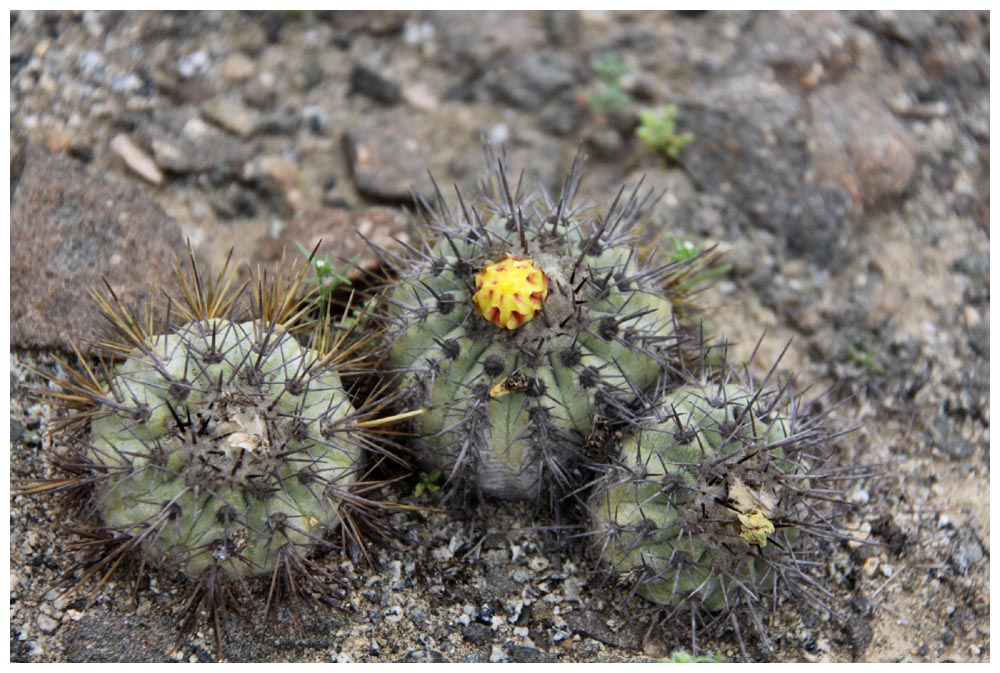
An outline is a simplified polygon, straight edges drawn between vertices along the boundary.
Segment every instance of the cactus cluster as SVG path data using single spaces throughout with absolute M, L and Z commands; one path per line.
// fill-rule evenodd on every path
M 516 500 L 554 498 L 572 486 L 574 468 L 585 455 L 596 422 L 613 422 L 644 393 L 652 389 L 674 363 L 680 338 L 674 304 L 663 289 L 665 277 L 677 271 L 675 265 L 645 266 L 631 245 L 632 225 L 649 200 L 636 189 L 629 195 L 620 194 L 607 213 L 574 205 L 580 175 L 579 164 L 574 165 L 557 200 L 538 194 L 522 194 L 520 184 L 512 188 L 502 160 L 485 190 L 490 195 L 478 209 L 447 210 L 441 198 L 432 227 L 434 240 L 405 259 L 387 257 L 397 278 L 383 295 L 388 323 L 387 371 L 395 372 L 413 407 L 428 408 L 416 423 L 418 455 L 428 470 L 443 470 L 451 493 Z
M 827 469 L 831 436 L 816 418 L 801 413 L 788 384 L 774 389 L 738 372 L 692 323 L 691 288 L 713 274 L 702 255 L 673 261 L 639 260 L 633 245 L 649 196 L 621 191 L 608 211 L 600 212 L 574 204 L 581 173 L 575 162 L 557 199 L 512 188 L 505 161 L 489 158 L 496 168 L 476 207 L 468 207 L 459 194 L 457 209 L 448 209 L 440 193 L 431 211 L 432 240 L 402 259 L 385 254 L 396 275 L 382 294 L 387 338 L 385 370 L 394 377 L 410 407 L 426 410 L 415 423 L 415 452 L 425 468 L 447 474 L 447 492 L 462 509 L 470 495 L 527 500 L 584 515 L 580 538 L 591 540 L 598 566 L 666 612 L 665 624 L 690 611 L 690 624 L 733 626 L 742 643 L 741 619 L 748 614 L 762 643 L 768 641 L 758 610 L 779 594 L 799 593 L 821 603 L 809 574 L 822 540 L 843 538 L 827 513 L 849 471 L 834 476 Z
M 512 185 L 505 161 L 489 155 L 494 168 L 477 202 L 450 208 L 438 191 L 425 242 L 400 255 L 379 249 L 392 278 L 367 305 L 378 305 L 370 316 L 335 323 L 315 312 L 333 304 L 310 297 L 300 275 L 290 282 L 259 280 L 247 301 L 246 285 L 235 289 L 226 268 L 214 279 L 204 277 L 192 259 L 190 272 L 177 271 L 182 292 L 158 310 L 132 312 L 111 293 L 98 297 L 114 336 L 95 345 L 119 364 L 102 372 L 85 365 L 47 394 L 73 412 L 57 425 L 65 451 L 55 461 L 70 476 L 25 491 L 72 491 L 93 511 L 97 524 L 78 530 L 99 553 L 81 575 L 106 580 L 127 558 L 191 577 L 188 608 L 208 610 L 217 636 L 233 588 L 258 575 L 272 579 L 268 602 L 281 590 L 325 596 L 327 575 L 315 556 L 331 546 L 334 533 L 358 542 L 376 483 L 367 480 L 373 457 L 398 455 L 400 447 L 373 433 L 400 420 L 409 423 L 404 439 L 426 478 L 417 493 L 436 491 L 439 475 L 446 500 L 459 509 L 484 497 L 533 501 L 548 513 L 575 515 L 580 539 L 591 541 L 597 565 L 666 612 L 665 623 L 690 610 L 690 625 L 725 624 L 741 635 L 739 614 L 750 614 L 755 633 L 768 640 L 757 609 L 787 589 L 814 598 L 819 592 L 808 572 L 822 539 L 841 537 L 825 512 L 839 491 L 832 482 L 853 472 L 827 469 L 829 435 L 814 418 L 801 413 L 787 386 L 758 385 L 725 362 L 692 324 L 691 288 L 706 278 L 704 255 L 663 261 L 639 259 L 634 236 L 652 195 L 623 189 L 606 212 L 576 203 L 582 168 L 576 160 L 557 199 Z
M 59 381 L 53 397 L 74 412 L 59 423 L 66 452 L 55 459 L 72 477 L 36 485 L 36 490 L 70 490 L 96 514 L 94 527 L 78 530 L 100 553 L 83 564 L 84 576 L 106 578 L 125 560 L 186 576 L 192 580 L 188 605 L 216 615 L 226 609 L 227 599 L 247 578 L 261 576 L 271 579 L 270 601 L 281 591 L 297 591 L 303 578 L 312 583 L 311 592 L 327 593 L 321 568 L 312 561 L 316 554 L 333 546 L 333 533 L 354 534 L 366 504 L 364 470 L 375 443 L 369 437 L 371 409 L 356 409 L 342 379 L 357 343 L 348 346 L 350 327 L 315 329 L 307 345 L 298 338 L 307 310 L 299 282 L 259 281 L 249 306 L 245 306 L 246 285 L 234 289 L 228 266 L 214 279 L 203 277 L 192 257 L 190 271 L 177 270 L 182 292 L 160 312 L 150 306 L 143 314 L 124 306 L 113 292 L 97 298 L 114 336 L 93 345 L 121 363 L 101 374 L 88 366 Z

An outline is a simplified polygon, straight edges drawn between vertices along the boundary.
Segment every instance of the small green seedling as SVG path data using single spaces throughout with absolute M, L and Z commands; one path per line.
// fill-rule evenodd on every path
M 440 490 L 440 486 L 437 482 L 442 478 L 442 470 L 435 470 L 429 473 L 420 472 L 418 477 L 419 481 L 414 488 L 414 497 L 419 498 L 425 493 L 433 493 Z
M 360 258 L 360 254 L 356 255 L 351 261 L 346 264 L 338 271 L 327 254 L 319 255 L 316 250 L 311 252 L 300 243 L 296 243 L 299 250 L 307 260 L 314 272 L 314 277 L 303 279 L 302 283 L 319 285 L 321 289 L 314 301 L 318 303 L 327 303 L 339 287 L 352 285 L 346 274 L 355 267 Z
M 863 351 L 855 348 L 852 346 L 848 346 L 848 353 L 852 361 L 859 365 L 863 366 L 870 374 L 885 374 L 885 369 L 872 351 L 868 350 Z
M 591 66 L 600 83 L 600 88 L 588 95 L 587 100 L 592 110 L 598 114 L 605 115 L 617 108 L 630 104 L 632 100 L 628 93 L 621 88 L 620 79 L 629 72 L 629 68 L 621 59 L 617 53 L 613 52 L 592 58 Z
M 668 255 L 670 263 L 683 263 L 701 256 L 704 252 L 704 244 L 696 244 L 690 240 L 682 239 L 672 236 L 671 241 L 673 249 Z M 694 273 L 689 277 L 685 277 L 680 288 L 682 292 L 687 292 L 704 283 L 716 277 L 727 274 L 732 268 L 732 264 L 724 264 L 717 266 L 712 266 L 699 273 Z M 714 260 L 708 259 L 706 266 L 711 264 Z
M 722 659 L 720 654 L 716 654 L 711 656 L 697 656 L 689 654 L 682 650 L 677 650 L 672 653 L 670 657 L 661 659 L 660 663 L 721 663 Z
M 677 134 L 676 125 L 677 106 L 672 104 L 662 110 L 648 109 L 640 111 L 640 124 L 636 131 L 636 136 L 653 152 L 664 155 L 668 160 L 675 160 L 682 149 L 694 140 L 694 135 L 690 133 Z

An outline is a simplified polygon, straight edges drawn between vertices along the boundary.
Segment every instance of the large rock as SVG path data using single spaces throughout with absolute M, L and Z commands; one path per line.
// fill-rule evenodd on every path
M 524 183 L 528 188 L 540 185 L 550 193 L 557 193 L 575 149 L 533 128 L 509 125 L 503 110 L 493 105 L 472 105 L 447 102 L 432 114 L 417 113 L 405 108 L 386 108 L 373 110 L 344 132 L 344 143 L 353 182 L 358 191 L 370 199 L 393 205 L 412 202 L 414 191 L 422 197 L 433 200 L 435 196 L 431 174 L 448 202 L 455 206 L 455 184 L 467 199 L 475 194 L 481 178 L 487 171 L 483 151 L 484 141 L 506 149 L 511 175 L 517 176 L 524 170 Z
M 752 30 L 743 39 L 746 50 L 743 58 L 756 63 L 766 63 L 784 80 L 808 89 L 840 76 L 853 64 L 857 50 L 854 37 L 857 30 L 841 13 L 826 11 L 804 12 L 761 12 L 755 19 Z
M 916 164 L 914 140 L 878 97 L 863 87 L 851 82 L 819 89 L 810 97 L 810 105 L 813 128 L 812 139 L 813 159 L 821 181 L 839 187 L 851 195 L 856 207 L 870 207 L 903 193 L 910 183 Z
M 816 184 L 809 148 L 808 108 L 801 97 L 789 91 L 766 72 L 758 71 L 726 79 L 679 106 L 678 129 L 695 134 L 695 141 L 681 151 L 679 160 L 703 191 L 720 195 L 749 216 L 754 224 L 774 232 L 784 241 L 791 253 L 806 256 L 829 268 L 837 268 L 846 260 L 849 241 L 854 224 L 850 196 L 838 188 Z
M 344 134 L 345 149 L 348 156 L 354 181 L 359 192 L 372 199 L 387 202 L 405 202 L 411 200 L 413 191 L 428 195 L 433 191 L 419 141 L 410 135 L 411 128 L 403 132 L 398 128 L 366 124 L 362 123 Z
M 380 267 L 381 261 L 375 251 L 366 243 L 366 239 L 375 245 L 396 254 L 406 254 L 404 244 L 410 241 L 410 218 L 401 210 L 379 207 L 356 210 L 333 208 L 312 208 L 299 211 L 278 238 L 270 240 L 263 244 L 257 256 L 257 262 L 271 263 L 278 262 L 284 253 L 286 259 L 302 259 L 297 243 L 310 251 L 317 246 L 319 256 L 328 255 L 331 261 L 339 267 L 351 262 L 356 266 L 355 270 L 347 274 L 349 278 L 356 278 L 362 273 L 358 270 L 373 271 Z
M 546 36 L 541 14 L 534 12 L 518 12 L 491 10 L 474 12 L 462 11 L 443 11 L 431 13 L 430 19 L 440 35 L 446 51 L 456 63 L 480 71 L 486 69 L 503 56 L 513 53 L 528 53 L 546 45 Z
M 18 160 L 11 209 L 11 348 L 71 350 L 71 341 L 80 344 L 103 334 L 102 320 L 87 290 L 102 286 L 105 278 L 125 303 L 134 304 L 149 294 L 151 283 L 169 286 L 172 282 L 172 264 L 177 255 L 184 254 L 184 244 L 177 224 L 160 209 L 144 188 L 92 177 L 76 163 L 60 156 L 49 155 L 36 146 L 27 146 Z
M 526 110 L 533 110 L 556 98 L 559 94 L 573 86 L 577 81 L 575 63 L 571 58 L 555 51 L 544 50 L 540 52 L 516 56 L 497 69 L 490 71 L 485 78 L 488 88 L 499 101 Z

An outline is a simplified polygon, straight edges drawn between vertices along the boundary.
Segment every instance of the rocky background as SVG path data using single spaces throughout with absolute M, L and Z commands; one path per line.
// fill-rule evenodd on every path
M 127 301 L 143 297 L 151 283 L 170 283 L 170 265 L 189 240 L 200 257 L 217 266 L 231 247 L 238 261 L 265 265 L 318 242 L 334 257 L 350 259 L 365 249 L 355 231 L 385 245 L 419 235 L 410 188 L 428 193 L 428 167 L 440 184 L 470 192 L 484 171 L 482 140 L 502 145 L 529 181 L 555 192 L 578 146 L 591 158 L 583 187 L 589 199 L 607 205 L 620 183 L 639 179 L 665 194 L 647 227 L 650 241 L 717 244 L 733 267 L 707 297 L 712 325 L 743 359 L 766 333 L 752 366 L 762 372 L 791 339 L 782 367 L 815 393 L 826 388 L 838 424 L 861 426 L 839 449 L 841 461 L 875 464 L 885 476 L 849 487 L 858 515 L 844 526 L 867 543 L 842 544 L 819 571 L 843 618 L 823 617 L 790 602 L 769 619 L 775 652 L 751 648 L 750 656 L 788 661 L 989 661 L 989 13 L 788 13 L 702 12 L 552 13 L 170 13 L 14 12 L 11 16 L 11 471 L 15 479 L 45 476 L 43 428 L 52 411 L 26 394 L 38 381 L 25 367 L 51 367 L 52 355 L 101 330 L 86 291 L 106 277 Z M 615 610 L 615 595 L 591 580 L 582 550 L 556 546 L 524 508 L 494 504 L 466 523 L 435 513 L 398 515 L 408 548 L 379 551 L 380 568 L 341 562 L 353 587 L 343 612 L 289 614 L 263 626 L 260 613 L 230 619 L 227 658 L 256 661 L 633 661 L 665 656 L 686 643 L 645 636 L 649 616 Z M 11 518 L 11 659 L 17 661 L 212 660 L 215 652 L 208 631 L 180 634 L 174 627 L 177 587 L 160 577 L 133 598 L 119 577 L 91 595 L 68 598 L 54 590 L 69 562 L 59 509 L 51 500 L 13 497 Z M 677 105 L 676 128 L 695 137 L 672 162 L 634 137 L 640 109 Z M 739 659 L 735 640 L 699 639 L 700 649 Z M 611 81 L 594 72 L 611 57 L 626 67 Z M 410 482 L 391 495 L 413 503 Z

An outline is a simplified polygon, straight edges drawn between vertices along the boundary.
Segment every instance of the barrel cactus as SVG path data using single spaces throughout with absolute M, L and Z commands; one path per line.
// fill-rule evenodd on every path
M 190 577 L 189 616 L 204 608 L 210 613 L 221 651 L 220 616 L 247 578 L 262 576 L 272 581 L 268 604 L 282 591 L 331 596 L 322 567 L 313 562 L 316 553 L 331 547 L 331 533 L 355 534 L 369 500 L 363 496 L 366 447 L 376 445 L 367 435 L 372 410 L 356 410 L 340 376 L 354 347 L 344 345 L 350 330 L 317 329 L 309 346 L 296 338 L 307 310 L 299 282 L 260 281 L 248 308 L 243 287 L 234 290 L 227 269 L 214 279 L 204 277 L 192 259 L 190 272 L 177 271 L 182 293 L 168 302 L 165 312 L 130 310 L 112 293 L 97 297 L 115 335 L 94 345 L 120 363 L 103 373 L 85 364 L 47 394 L 75 412 L 58 423 L 56 465 L 68 473 L 67 477 L 37 484 L 28 491 L 67 491 L 97 518 L 96 525 L 76 529 L 99 554 L 81 563 L 83 578 L 98 577 L 102 583 L 125 562 Z
M 557 200 L 513 186 L 502 158 L 483 187 L 481 203 L 468 208 L 460 195 L 458 210 L 450 211 L 440 196 L 430 225 L 431 241 L 404 259 L 385 254 L 397 279 L 383 292 L 388 341 L 386 369 L 396 375 L 412 409 L 427 408 L 415 424 L 417 454 L 427 469 L 445 473 L 452 495 L 484 495 L 515 501 L 554 498 L 575 479 L 574 466 L 585 453 L 597 422 L 618 417 L 642 393 L 655 387 L 673 363 L 680 339 L 675 306 L 663 289 L 664 279 L 678 271 L 677 265 L 643 265 L 631 245 L 632 228 L 652 199 L 637 188 L 628 195 L 622 190 L 607 213 L 573 204 L 582 172 L 576 161 Z
M 831 433 L 824 432 L 817 418 L 802 417 L 788 390 L 757 386 L 748 380 L 738 381 L 732 369 L 708 367 L 680 385 L 665 388 L 646 412 L 633 419 L 632 429 L 621 433 L 618 457 L 597 481 L 589 499 L 591 537 L 603 565 L 621 576 L 636 593 L 668 610 L 667 623 L 680 614 L 722 615 L 725 625 L 753 624 L 764 644 L 768 642 L 755 610 L 777 593 L 799 593 L 815 599 L 814 584 L 805 570 L 817 561 L 818 539 L 842 537 L 825 511 L 838 492 L 825 465 Z M 748 609 L 752 618 L 746 621 L 739 613 Z

